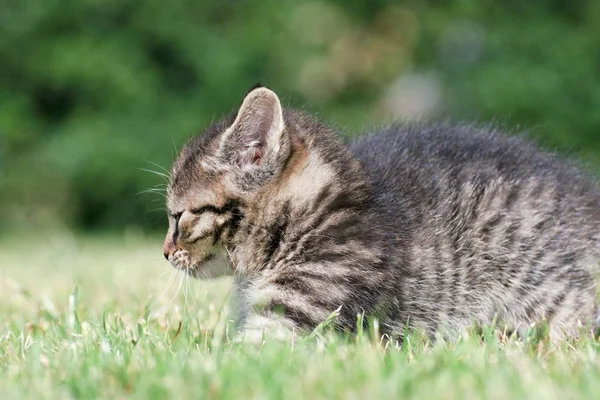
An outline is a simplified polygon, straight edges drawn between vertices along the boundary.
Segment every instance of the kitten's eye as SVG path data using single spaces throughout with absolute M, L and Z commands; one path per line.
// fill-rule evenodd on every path
M 191 210 L 189 211 L 193 214 L 198 215 L 202 214 L 206 212 L 210 212 L 214 213 L 219 214 L 221 210 L 217 207 L 210 205 L 205 205 Z
M 177 213 L 171 213 L 170 216 L 177 221 L 180 219 L 183 213 L 184 212 L 179 212 Z

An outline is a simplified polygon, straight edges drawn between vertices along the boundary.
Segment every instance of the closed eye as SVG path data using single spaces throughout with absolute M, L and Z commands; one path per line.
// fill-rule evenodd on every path
M 191 213 L 198 215 L 208 212 L 219 214 L 223 213 L 223 209 L 210 205 L 205 205 L 191 210 Z
M 240 203 L 239 201 L 234 199 L 230 199 L 223 207 L 219 207 L 211 205 L 206 205 L 190 210 L 190 212 L 196 215 L 199 215 L 203 213 L 208 212 L 221 215 L 226 213 L 235 211 L 239 207 Z

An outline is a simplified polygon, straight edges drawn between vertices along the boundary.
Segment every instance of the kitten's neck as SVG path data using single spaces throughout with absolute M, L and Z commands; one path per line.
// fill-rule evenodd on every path
M 348 235 L 349 228 L 353 223 L 358 225 L 368 212 L 365 205 L 370 197 L 370 187 L 358 163 L 345 154 L 328 162 L 319 149 L 309 147 L 303 140 L 294 144 L 290 158 L 280 178 L 262 192 L 245 211 L 245 218 L 230 248 L 235 271 L 240 274 L 251 274 L 267 269 L 276 268 L 287 262 L 310 262 L 319 257 L 317 253 L 311 255 L 302 242 L 309 239 L 315 242 L 319 236 L 333 241 L 338 235 Z M 362 221 L 364 228 L 368 229 L 366 221 Z

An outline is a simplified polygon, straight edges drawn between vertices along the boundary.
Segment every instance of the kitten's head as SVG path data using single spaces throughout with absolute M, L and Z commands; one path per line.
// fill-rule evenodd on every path
M 280 174 L 290 154 L 289 128 L 285 126 L 282 107 L 276 94 L 267 88 L 258 87 L 248 93 L 235 117 L 227 118 L 215 124 L 186 145 L 172 167 L 167 193 L 167 204 L 169 227 L 164 243 L 164 254 L 174 267 L 181 269 L 195 277 L 211 277 L 222 274 L 217 265 L 223 265 L 225 246 L 234 236 L 243 217 L 242 209 L 260 190 Z

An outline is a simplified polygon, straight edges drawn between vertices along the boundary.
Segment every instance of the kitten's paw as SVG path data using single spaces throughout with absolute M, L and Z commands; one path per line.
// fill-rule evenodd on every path
M 293 342 L 296 338 L 296 333 L 291 325 L 288 321 L 256 315 L 249 318 L 241 332 L 236 336 L 235 342 L 240 343 L 251 343 L 259 345 L 263 344 L 265 340 L 269 340 L 273 339 L 277 341 L 286 342 Z

